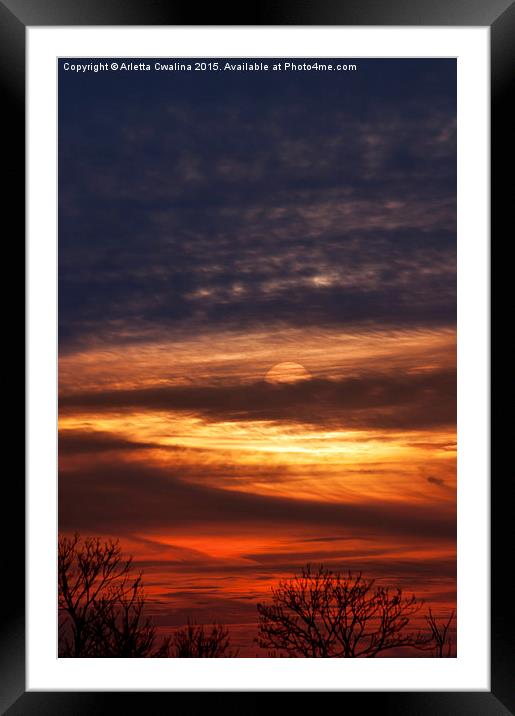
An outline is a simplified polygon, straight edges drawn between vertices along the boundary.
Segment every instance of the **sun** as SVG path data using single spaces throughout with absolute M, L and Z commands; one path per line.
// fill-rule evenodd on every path
M 272 384 L 282 384 L 295 383 L 311 379 L 312 376 L 306 368 L 300 364 L 295 362 L 282 362 L 273 366 L 265 375 L 265 381 Z

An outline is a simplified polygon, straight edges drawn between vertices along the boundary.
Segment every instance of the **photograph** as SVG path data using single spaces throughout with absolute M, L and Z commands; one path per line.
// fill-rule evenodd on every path
M 61 57 L 57 58 L 58 472 L 57 600 L 59 658 L 457 658 L 457 420 L 457 58 L 276 57 Z
M 3 204 L 20 221 L 8 243 L 25 251 L 25 464 L 7 480 L 8 532 L 4 561 L 12 598 L 0 621 L 0 713 L 9 716 L 100 716 L 133 708 L 166 714 L 185 692 L 192 713 L 207 707 L 251 713 L 281 695 L 335 693 L 348 708 L 395 716 L 514 716 L 512 594 L 506 587 L 512 532 L 510 480 L 495 476 L 492 458 L 496 432 L 491 420 L 493 247 L 509 246 L 513 128 L 515 0 L 438 0 L 282 3 L 200 8 L 170 1 L 0 0 L 0 80 L 8 169 Z

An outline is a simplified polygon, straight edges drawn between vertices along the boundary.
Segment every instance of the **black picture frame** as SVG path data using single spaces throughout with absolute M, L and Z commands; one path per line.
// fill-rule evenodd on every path
M 515 3 L 510 0 L 396 0 L 308 0 L 302 3 L 288 0 L 233 7 L 211 4 L 200 10 L 195 5 L 159 0 L 0 0 L 0 87 L 4 123 L 4 154 L 13 153 L 4 166 L 4 176 L 7 180 L 3 205 L 18 217 L 24 216 L 25 196 L 25 48 L 26 28 L 35 26 L 166 25 L 294 25 L 489 26 L 491 36 L 491 232 L 502 242 L 512 199 L 509 182 L 503 178 L 512 175 L 514 114 L 510 104 L 515 65 Z M 8 580 L 9 607 L 1 612 L 0 675 L 0 710 L 12 716 L 106 713 L 120 712 L 127 708 L 141 708 L 152 714 L 177 707 L 177 694 L 170 692 L 27 692 L 25 684 L 25 493 L 24 480 L 20 471 L 9 476 L 10 493 L 5 503 L 13 520 L 6 523 L 2 569 Z M 506 715 L 515 712 L 512 598 L 505 581 L 506 565 L 510 563 L 511 521 L 508 517 L 510 480 L 502 478 L 491 482 L 491 691 L 409 692 L 344 692 L 342 709 L 369 708 L 372 712 L 415 716 Z M 241 703 L 217 693 L 197 693 L 186 709 L 193 713 L 208 706 L 241 712 Z M 251 695 L 243 709 L 263 709 L 266 691 Z M 24 221 L 18 221 L 17 244 L 24 246 Z

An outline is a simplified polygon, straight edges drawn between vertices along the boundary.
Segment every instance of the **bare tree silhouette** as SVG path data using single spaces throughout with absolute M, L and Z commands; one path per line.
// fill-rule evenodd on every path
M 123 559 L 118 540 L 102 541 L 96 537 L 82 540 L 76 533 L 73 538 L 60 537 L 58 548 L 58 598 L 60 621 L 59 656 L 70 657 L 131 657 L 168 656 L 169 640 L 164 640 L 160 647 L 155 647 L 155 628 L 149 618 L 145 618 L 143 612 L 145 602 L 141 574 L 135 576 L 131 575 L 132 558 Z
M 232 651 L 230 647 L 229 631 L 223 626 L 219 624 L 214 624 L 210 632 L 205 631 L 204 626 L 193 624 L 189 620 L 187 626 L 176 633 L 173 638 L 171 650 L 172 656 L 182 658 L 229 658 L 237 656 L 237 652 Z
M 423 605 L 413 596 L 405 598 L 401 589 L 390 590 L 363 578 L 361 572 L 354 575 L 349 571 L 346 576 L 320 566 L 313 570 L 309 564 L 299 575 L 279 583 L 277 587 L 272 589 L 272 605 L 258 604 L 259 620 L 259 636 L 256 640 L 260 647 L 272 650 L 271 655 L 298 657 L 374 657 L 385 651 L 401 647 L 426 648 L 432 639 L 431 635 L 406 631 L 411 619 Z
M 435 657 L 442 658 L 448 658 L 452 656 L 453 648 L 453 644 L 449 634 L 449 630 L 455 615 L 454 609 L 447 618 L 443 617 L 443 621 L 439 622 L 432 612 L 431 607 L 428 614 L 425 618 L 431 632 L 432 638 L 431 642 L 428 644 L 428 648 L 432 650 Z

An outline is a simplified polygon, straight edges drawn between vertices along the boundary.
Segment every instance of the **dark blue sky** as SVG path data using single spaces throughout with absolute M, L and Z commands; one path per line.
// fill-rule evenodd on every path
M 261 326 L 375 326 L 401 328 L 455 325 L 456 197 L 456 60 L 355 60 L 358 72 L 92 72 L 79 74 L 59 69 L 59 337 L 62 352 L 94 342 L 136 341 L 168 331 L 198 332 L 222 329 L 246 330 Z

